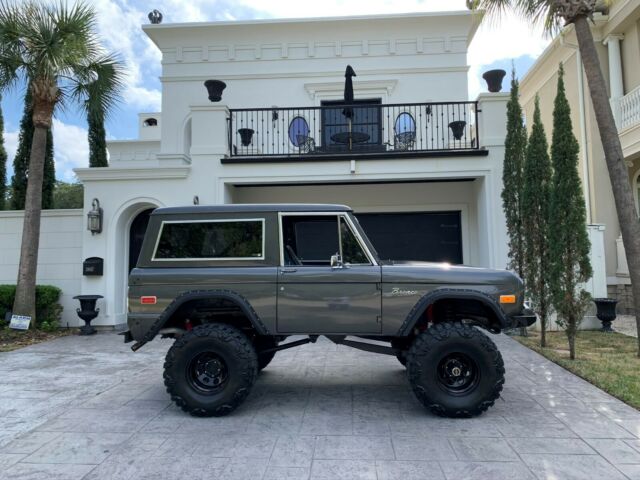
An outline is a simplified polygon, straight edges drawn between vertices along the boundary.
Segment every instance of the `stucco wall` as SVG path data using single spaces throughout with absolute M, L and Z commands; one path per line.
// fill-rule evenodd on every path
M 61 302 L 63 309 L 61 325 L 77 326 L 80 322 L 75 312 L 77 302 L 71 298 L 81 292 L 82 264 L 82 234 L 85 226 L 83 210 L 45 210 L 42 215 L 40 243 L 38 260 L 37 283 L 57 286 L 62 289 Z M 0 211 L 0 284 L 15 284 L 20 256 L 20 247 L 22 235 L 23 211 Z

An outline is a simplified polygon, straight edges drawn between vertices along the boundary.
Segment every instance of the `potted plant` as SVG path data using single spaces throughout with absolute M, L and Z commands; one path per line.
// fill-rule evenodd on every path
M 241 128 L 237 130 L 241 138 L 241 142 L 243 146 L 247 147 L 251 144 L 252 140 L 252 137 L 254 133 L 254 130 L 249 128 Z
M 600 331 L 605 332 L 612 332 L 614 331 L 611 326 L 611 322 L 616 319 L 616 307 L 618 300 L 610 298 L 597 298 L 593 300 L 596 305 L 597 311 L 596 315 L 598 319 L 602 322 L 602 327 Z
M 464 130 L 466 126 L 466 121 L 460 120 L 456 121 L 449 122 L 449 126 L 456 141 L 457 140 L 461 140 L 464 134 Z
M 222 92 L 226 87 L 226 83 L 222 81 L 218 80 L 208 80 L 204 82 L 204 84 L 208 92 L 208 97 L 211 102 L 217 102 L 221 101 L 222 97 Z
M 496 93 L 502 91 L 502 81 L 506 74 L 506 71 L 501 69 L 494 69 L 486 72 L 482 75 L 487 84 L 489 92 Z

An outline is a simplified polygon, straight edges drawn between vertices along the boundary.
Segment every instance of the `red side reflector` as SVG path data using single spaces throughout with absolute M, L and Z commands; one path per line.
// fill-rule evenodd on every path
M 155 296 L 141 296 L 140 299 L 140 303 L 143 304 L 156 304 L 157 302 L 157 297 Z

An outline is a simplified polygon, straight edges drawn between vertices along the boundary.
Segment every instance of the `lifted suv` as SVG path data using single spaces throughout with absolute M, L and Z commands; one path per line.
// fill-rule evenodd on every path
M 499 397 L 504 381 L 504 362 L 494 343 L 476 326 L 495 334 L 508 327 L 530 326 L 536 317 L 523 307 L 523 285 L 520 279 L 507 271 L 423 263 L 382 262 L 348 206 L 287 204 L 201 206 L 157 209 L 152 213 L 138 262 L 130 276 L 128 327 L 124 341 L 135 341 L 134 352 L 157 336 L 176 338 L 164 363 L 164 380 L 168 392 L 180 408 L 196 416 L 223 416 L 235 410 L 249 394 L 260 370 L 267 366 L 277 351 L 316 341 L 321 334 L 338 344 L 397 357 L 406 366 L 408 379 L 418 400 L 438 416 L 467 417 L 483 413 Z M 292 335 L 303 335 L 307 338 L 285 341 Z

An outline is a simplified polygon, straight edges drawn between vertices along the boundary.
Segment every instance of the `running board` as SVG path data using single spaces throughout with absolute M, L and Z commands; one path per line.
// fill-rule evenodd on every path
M 307 338 L 295 341 L 280 345 L 276 347 L 263 350 L 261 350 L 261 353 L 275 352 L 295 347 L 310 343 L 316 343 L 318 336 L 316 335 L 311 335 Z
M 395 356 L 399 353 L 399 351 L 389 346 L 385 346 L 376 344 L 359 341 L 347 340 L 345 336 L 326 335 L 327 338 L 335 344 L 348 346 L 357 349 L 369 352 Z

